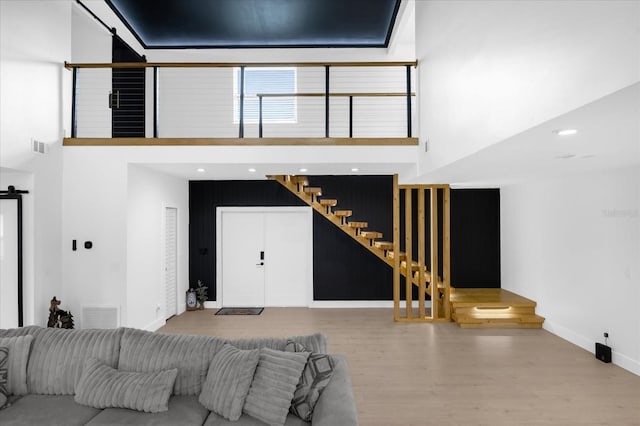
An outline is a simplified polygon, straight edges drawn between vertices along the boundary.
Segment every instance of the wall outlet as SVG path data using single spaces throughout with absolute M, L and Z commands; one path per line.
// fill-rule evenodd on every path
M 31 140 L 32 152 L 40 154 L 44 154 L 48 151 L 47 146 L 45 143 L 32 138 Z

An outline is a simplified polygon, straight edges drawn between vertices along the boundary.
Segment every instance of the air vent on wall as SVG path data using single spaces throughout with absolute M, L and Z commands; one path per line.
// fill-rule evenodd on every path
M 82 321 L 81 325 L 83 329 L 110 329 L 119 327 L 120 323 L 119 310 L 119 306 L 82 306 Z

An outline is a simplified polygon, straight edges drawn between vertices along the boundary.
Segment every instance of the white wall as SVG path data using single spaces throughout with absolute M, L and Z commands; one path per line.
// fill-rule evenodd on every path
M 79 69 L 77 76 L 77 95 L 76 99 L 77 137 L 111 137 L 111 110 L 108 106 L 108 94 L 111 90 L 112 82 L 111 69 Z M 74 3 L 72 10 L 72 49 L 70 62 L 99 63 L 111 62 L 112 56 L 112 34 L 102 26 L 80 6 Z
M 55 295 L 65 301 L 61 285 L 61 226 L 62 168 L 61 141 L 70 121 L 70 75 L 63 67 L 64 61 L 70 59 L 71 39 L 71 6 L 69 1 L 26 1 L 2 0 L 0 7 L 0 119 L 0 186 L 14 185 L 18 188 L 31 191 L 24 198 L 24 214 L 25 324 L 46 324 L 50 299 Z M 31 148 L 33 139 L 46 143 L 49 151 L 45 154 L 34 154 Z
M 126 298 L 127 258 L 127 163 L 119 159 L 115 154 L 104 149 L 75 147 L 64 149 L 63 198 L 63 219 L 62 230 L 63 250 L 62 255 L 64 296 L 69 303 L 67 308 L 79 314 L 83 305 L 100 305 L 119 306 L 121 310 L 121 324 L 127 324 Z M 71 251 L 71 241 L 77 239 L 78 251 Z M 82 317 L 76 315 L 76 326 L 82 329 Z M 91 241 L 94 247 L 88 250 L 84 248 L 84 241 Z
M 154 330 L 165 324 L 166 305 L 164 281 L 164 259 L 163 255 L 164 239 L 164 211 L 167 206 L 177 208 L 178 216 L 177 263 L 178 315 L 185 310 L 185 293 L 189 286 L 188 256 L 188 225 L 189 221 L 188 184 L 186 180 L 175 178 L 135 165 L 130 165 L 128 170 L 127 219 L 127 326 Z
M 544 328 L 590 351 L 594 351 L 594 341 L 603 342 L 603 333 L 608 331 L 613 352 L 613 362 L 640 375 L 640 317 L 637 310 L 640 302 L 640 167 L 630 168 L 506 186 L 501 189 L 501 219 L 502 287 L 538 301 L 538 313 L 546 318 Z
M 423 144 L 428 139 L 429 151 L 421 160 L 421 174 L 450 163 L 515 134 L 628 86 L 640 80 L 640 1 L 460 1 L 416 1 L 416 53 L 419 63 L 420 139 Z

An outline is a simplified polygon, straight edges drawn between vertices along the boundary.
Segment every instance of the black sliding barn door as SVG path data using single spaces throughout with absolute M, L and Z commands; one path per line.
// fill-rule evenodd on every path
M 113 68 L 112 73 L 112 91 L 110 95 L 110 104 L 112 112 L 112 137 L 145 137 L 145 68 Z M 112 59 L 113 63 L 122 62 L 146 62 L 145 58 L 139 55 L 128 46 L 124 41 L 114 34 L 112 45 Z

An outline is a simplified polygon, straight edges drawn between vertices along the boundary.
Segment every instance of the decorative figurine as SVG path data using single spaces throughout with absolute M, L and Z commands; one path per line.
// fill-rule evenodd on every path
M 70 311 L 68 312 L 58 308 L 61 303 L 54 295 L 49 308 L 50 313 L 47 326 L 51 328 L 58 328 L 73 329 L 74 325 L 73 316 Z

